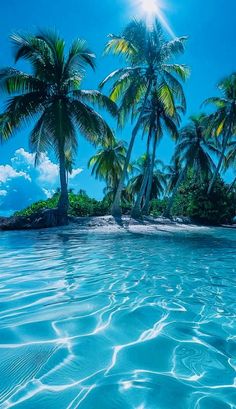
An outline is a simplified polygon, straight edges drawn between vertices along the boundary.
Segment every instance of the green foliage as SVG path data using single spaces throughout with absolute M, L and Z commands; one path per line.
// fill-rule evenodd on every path
M 163 215 L 165 208 L 166 210 L 167 204 L 167 199 L 154 199 L 151 201 L 150 208 L 150 215 L 157 217 Z
M 188 168 L 192 168 L 198 175 L 207 176 L 211 176 L 215 168 L 214 162 L 212 158 L 212 154 L 219 154 L 219 153 L 215 145 L 215 141 L 207 135 L 206 128 L 207 121 L 207 117 L 205 114 L 201 114 L 197 116 L 191 116 L 188 123 L 180 130 L 179 135 L 178 142 L 175 148 L 174 159 L 178 160 L 182 163 L 186 164 Z
M 108 202 L 104 200 L 102 201 L 98 201 L 89 197 L 87 194 L 82 192 L 78 194 L 69 193 L 69 201 L 70 205 L 69 210 L 69 215 L 74 216 L 80 217 L 85 216 L 101 216 L 105 215 L 109 213 L 109 206 Z M 29 216 L 32 214 L 44 209 L 56 208 L 59 198 L 59 193 L 56 193 L 53 197 L 47 200 L 35 203 L 23 210 L 16 212 L 14 216 Z
M 29 216 L 42 210 L 47 209 L 52 209 L 57 207 L 58 202 L 59 198 L 59 194 L 57 193 L 51 198 L 46 200 L 42 200 L 35 203 L 22 210 L 18 211 L 14 213 L 14 216 Z
M 208 225 L 230 224 L 236 214 L 236 191 L 228 192 L 228 187 L 219 177 L 212 191 L 209 195 L 207 193 L 209 182 L 208 180 L 202 181 L 193 177 L 193 173 L 190 171 L 187 177 L 180 187 L 179 191 L 175 198 L 172 213 L 173 216 L 185 216 L 190 218 L 193 222 Z M 162 215 L 167 207 L 168 198 L 152 200 L 150 210 L 150 214 L 156 217 Z
M 228 186 L 222 180 L 218 179 L 210 195 L 207 195 L 208 183 L 202 182 L 198 179 L 193 179 L 190 174 L 180 188 L 175 200 L 173 208 L 173 215 L 180 216 L 186 216 L 191 218 L 193 222 L 211 225 L 217 225 L 231 222 L 236 213 L 236 191 L 227 192 Z M 110 199 L 105 199 L 98 201 L 89 197 L 84 191 L 77 194 L 73 193 L 69 193 L 69 199 L 70 203 L 69 214 L 72 216 L 82 217 L 89 216 L 101 216 L 109 214 L 111 203 Z M 53 197 L 47 200 L 35 203 L 25 209 L 15 213 L 16 216 L 28 216 L 41 210 L 48 208 L 56 208 L 59 198 L 59 193 L 56 193 Z M 168 205 L 168 198 L 162 199 L 155 199 L 151 201 L 150 214 L 155 217 L 161 216 Z M 122 209 L 124 215 L 130 213 L 131 205 L 127 202 L 122 202 Z
M 109 213 L 109 207 L 106 201 L 98 201 L 94 199 L 91 198 L 85 194 L 75 194 L 71 193 L 70 195 L 69 193 L 69 204 L 70 202 L 69 214 L 73 216 L 101 216 L 105 215 Z
M 95 154 L 95 155 L 91 157 L 88 163 L 88 167 L 92 167 L 92 175 L 95 175 L 96 179 L 100 179 L 106 181 L 107 187 L 116 190 L 120 179 L 125 161 L 127 151 L 125 146 L 125 142 L 117 140 L 114 135 L 109 139 L 105 140 L 103 144 Z
M 173 210 L 172 214 L 180 216 L 188 216 L 195 222 L 210 225 L 218 225 L 231 222 L 236 213 L 236 192 L 227 192 L 228 187 L 222 180 L 218 178 L 210 194 L 207 193 L 209 182 L 194 178 L 189 175 L 180 188 L 174 202 Z

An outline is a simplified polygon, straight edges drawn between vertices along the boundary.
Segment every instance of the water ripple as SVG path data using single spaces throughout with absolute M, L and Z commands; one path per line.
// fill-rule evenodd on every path
M 0 237 L 0 358 L 0 408 L 36 409 L 47 409 L 57 407 L 61 409 L 174 409 L 236 409 L 236 327 L 235 323 L 236 301 L 235 295 L 236 273 L 236 239 L 235 230 L 211 229 L 197 233 L 185 233 L 164 235 L 126 234 L 91 234 L 66 228 L 38 232 L 2 233 Z

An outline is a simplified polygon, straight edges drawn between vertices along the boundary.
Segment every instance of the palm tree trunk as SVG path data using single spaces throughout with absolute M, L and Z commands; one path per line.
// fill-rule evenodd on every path
M 227 193 L 230 193 L 236 183 L 236 176 L 235 178 L 231 184 L 230 185 L 227 191 Z
M 151 166 L 149 174 L 149 178 L 146 192 L 146 196 L 144 205 L 142 213 L 144 214 L 148 214 L 150 201 L 152 188 L 153 178 L 154 168 L 156 156 L 157 140 L 156 136 L 154 139 L 152 158 L 151 162 Z
M 136 201 L 131 213 L 131 217 L 135 219 L 137 219 L 141 217 L 141 213 L 142 213 L 141 209 L 141 205 L 143 197 L 144 196 L 148 181 L 150 170 L 150 163 L 149 152 L 147 158 L 147 163 L 145 169 L 141 187 L 139 193 L 138 193 Z
M 170 217 L 171 213 L 171 211 L 174 201 L 175 198 L 181 184 L 184 179 L 187 170 L 187 166 L 185 166 L 181 172 L 179 178 L 177 182 L 170 198 L 166 209 L 163 214 L 164 217 Z
M 122 212 L 121 209 L 121 197 L 124 186 L 125 179 L 127 175 L 127 172 L 130 161 L 131 156 L 135 140 L 136 137 L 139 130 L 140 125 L 145 107 L 146 106 L 146 102 L 150 92 L 152 84 L 152 80 L 149 80 L 147 89 L 145 95 L 143 105 L 137 122 L 136 125 L 133 130 L 126 157 L 121 177 L 118 186 L 115 196 L 111 211 L 112 216 L 117 217 L 121 217 Z
M 65 157 L 64 150 L 61 150 L 60 154 L 59 155 L 59 166 L 60 180 L 61 190 L 60 197 L 58 202 L 58 206 L 59 222 L 63 225 L 68 223 L 68 214 L 69 202 L 67 186 L 66 170 L 65 161 Z
M 152 133 L 152 129 L 149 130 L 149 131 L 147 143 L 146 162 L 144 173 L 140 190 L 138 194 L 134 205 L 131 213 L 131 217 L 136 219 L 141 217 L 142 212 L 141 207 L 142 200 L 144 196 L 148 181 L 150 172 L 150 142 Z
M 124 186 L 125 179 L 127 174 L 127 170 L 130 162 L 131 154 L 133 149 L 134 143 L 138 130 L 139 120 L 138 122 L 132 133 L 132 135 L 128 149 L 121 177 L 115 195 L 114 201 L 112 205 L 111 212 L 112 216 L 117 217 L 121 217 L 122 212 L 121 211 L 121 207 L 120 205 L 121 201 L 121 197 Z
M 230 135 L 230 131 L 229 131 L 224 139 L 223 144 L 221 155 L 217 166 L 215 170 L 214 174 L 211 180 L 210 184 L 208 188 L 207 194 L 209 195 L 211 192 L 215 183 L 219 173 L 224 159 L 225 153 L 227 146 Z

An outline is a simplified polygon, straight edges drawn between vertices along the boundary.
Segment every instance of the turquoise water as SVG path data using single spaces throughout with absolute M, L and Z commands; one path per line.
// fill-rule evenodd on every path
M 236 277 L 236 230 L 219 229 L 188 233 L 158 235 L 77 233 L 68 228 L 60 230 L 0 233 L 0 408 L 35 409 L 195 409 L 236 409 L 235 371 L 236 367 L 236 325 L 235 321 L 236 303 L 235 291 Z

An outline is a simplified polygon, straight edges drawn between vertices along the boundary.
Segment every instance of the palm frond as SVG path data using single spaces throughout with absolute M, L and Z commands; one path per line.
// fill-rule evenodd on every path
M 93 105 L 97 106 L 102 109 L 106 109 L 112 116 L 116 116 L 117 114 L 117 105 L 110 98 L 95 90 L 77 90 L 72 92 L 73 98 L 77 98 L 86 103 L 89 103 Z

